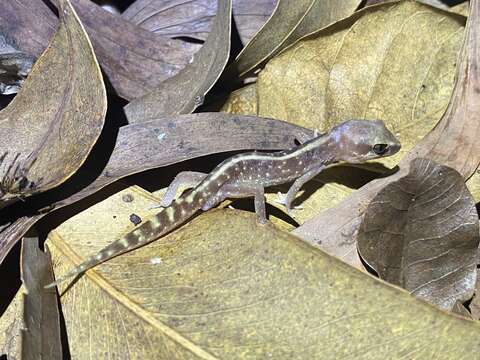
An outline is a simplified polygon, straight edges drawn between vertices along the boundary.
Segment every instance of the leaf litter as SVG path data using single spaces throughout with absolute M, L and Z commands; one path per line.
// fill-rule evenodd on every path
M 317 245 L 344 246 L 342 251 L 361 267 L 356 250 L 358 236 L 374 250 L 394 244 L 375 240 L 363 231 L 383 219 L 386 228 L 393 225 L 376 199 L 374 195 L 407 199 L 408 193 L 387 191 L 389 187 L 407 181 L 420 200 L 430 195 L 420 190 L 436 177 L 424 180 L 419 169 L 429 168 L 440 180 L 429 187 L 441 192 L 450 181 L 454 190 L 415 209 L 425 215 L 437 208 L 441 224 L 430 222 L 420 229 L 407 225 L 420 220 L 410 209 L 408 218 L 395 217 L 395 221 L 404 225 L 406 243 L 421 231 L 428 233 L 469 222 L 468 231 L 453 231 L 430 249 L 419 247 L 418 253 L 388 258 L 394 261 L 413 261 L 414 266 L 425 266 L 420 274 L 394 275 L 385 278 L 408 289 L 428 289 L 420 295 L 433 303 L 467 316 L 476 312 L 476 300 L 461 304 L 473 294 L 478 240 L 478 220 L 471 197 L 462 182 L 477 169 L 477 103 L 478 1 L 472 1 L 465 42 L 458 61 L 455 89 L 445 113 L 436 126 L 450 94 L 456 53 L 460 45 L 465 18 L 409 1 L 382 4 L 355 12 L 351 17 L 337 21 L 355 11 L 358 3 L 348 10 L 332 3 L 312 1 L 307 8 L 281 0 L 274 16 L 259 33 L 277 36 L 279 42 L 267 42 L 252 53 L 253 65 L 248 71 L 262 67 L 267 59 L 272 58 L 256 82 L 232 97 L 236 104 L 226 110 L 265 115 L 265 100 L 278 101 L 271 109 L 289 113 L 296 103 L 310 111 L 317 100 L 322 117 L 269 115 L 323 130 L 346 117 L 387 118 L 387 126 L 397 130 L 395 117 L 428 122 L 423 132 L 405 132 L 402 140 L 409 150 L 392 176 L 384 166 L 331 169 L 317 178 L 315 186 L 331 188 L 329 201 L 309 203 L 295 232 Z M 334 358 L 343 357 L 394 358 L 406 357 L 441 358 L 477 353 L 476 323 L 449 314 L 414 298 L 406 292 L 354 269 L 272 225 L 258 226 L 253 215 L 239 210 L 215 210 L 199 216 L 190 223 L 149 246 L 117 258 L 93 269 L 63 291 L 60 300 L 71 354 L 84 358 L 129 354 L 143 358 L 216 357 L 259 357 Z M 129 51 L 173 47 L 181 43 L 146 31 L 118 16 L 101 18 L 103 13 L 91 2 L 75 0 L 74 4 L 89 33 L 102 66 L 120 95 L 130 99 L 165 85 L 176 100 L 164 105 L 164 97 L 148 117 L 139 116 L 110 137 L 111 149 L 100 166 L 92 167 L 102 148 L 85 147 L 88 161 L 56 184 L 49 191 L 13 205 L 5 201 L 0 238 L 0 260 L 28 230 L 51 210 L 57 210 L 100 191 L 103 187 L 130 174 L 160 167 L 169 178 L 172 164 L 209 154 L 250 149 L 283 149 L 313 136 L 311 130 L 274 120 L 217 113 L 181 115 L 215 99 L 207 94 L 222 72 L 230 44 L 227 12 L 222 9 L 216 17 L 223 20 L 209 34 L 219 34 L 211 54 L 200 56 L 184 71 L 186 82 L 159 83 L 177 73 L 186 63 L 164 76 L 163 70 L 151 77 L 157 68 Z M 135 214 L 143 221 L 156 211 L 150 207 L 160 200 L 134 186 L 107 198 L 86 209 L 81 205 L 76 214 L 49 234 L 48 243 L 53 255 L 56 276 L 134 227 L 128 216 Z M 295 70 L 294 57 L 308 59 L 306 48 L 316 40 L 336 36 L 343 41 L 315 50 L 314 56 L 323 66 L 309 72 L 338 77 L 326 87 L 298 76 L 267 95 L 263 94 L 275 64 L 293 55 L 284 74 Z M 50 35 L 56 18 L 30 25 L 27 19 L 36 12 L 45 18 L 45 7 L 27 0 L 0 5 L 1 15 L 27 25 L 17 31 L 7 28 L 18 44 L 28 44 L 40 53 L 47 42 L 40 24 L 50 24 Z M 398 55 L 393 63 L 364 71 L 372 80 L 363 83 L 369 98 L 362 91 L 361 67 L 351 61 L 368 54 L 375 58 L 375 46 L 389 44 L 375 29 L 394 12 L 408 21 L 388 25 L 383 33 L 390 35 L 399 30 L 387 47 Z M 6 186 L 18 188 L 18 173 L 25 172 L 20 155 L 14 162 L 6 158 Z M 19 295 L 0 319 L 0 330 L 9 329 L 12 314 L 18 313 Z M 358 244 L 362 256 L 382 274 L 383 258 L 368 256 L 363 242 Z M 321 6 L 331 6 L 337 12 L 326 23 L 315 15 Z M 304 99 L 275 100 L 288 86 Z M 402 64 L 411 70 L 418 64 L 427 64 L 427 76 L 402 71 Z M 278 8 L 289 5 L 299 17 L 281 19 Z M 23 30 L 37 27 L 39 31 L 29 39 L 19 39 Z M 197 45 L 170 54 L 179 59 Z M 15 354 L 15 336 L 3 348 Z M 202 64 L 213 64 L 211 73 L 198 71 Z M 282 208 L 268 210 L 289 221 Z M 450 268 L 458 277 L 441 282 Z M 419 36 L 425 27 L 430 28 L 430 38 Z M 320 214 L 321 210 L 343 199 L 347 200 Z M 408 91 L 402 94 L 403 87 L 417 94 L 413 102 Z M 475 175 L 467 186 L 475 190 Z M 91 338 L 92 332 L 111 335 Z M 345 187 L 329 187 L 333 180 Z M 298 199 L 302 205 L 310 189 Z M 407 36 L 409 26 L 418 32 Z M 432 41 L 438 41 L 434 49 L 427 48 Z M 413 47 L 419 57 L 408 55 Z M 21 93 L 30 89 L 28 79 Z M 84 347 L 87 337 L 94 346 Z M 32 333 L 27 341 L 38 341 Z M 371 64 L 366 57 L 359 64 Z M 462 201 L 451 200 L 456 193 Z M 385 87 L 390 82 L 401 86 Z
M 461 175 L 451 168 L 439 165 L 429 160 L 417 158 L 412 161 L 408 175 L 387 185 L 372 199 L 367 208 L 358 234 L 357 245 L 359 253 L 363 260 L 377 272 L 381 278 L 393 284 L 399 285 L 418 297 L 431 302 L 450 311 L 457 301 L 464 302 L 471 298 L 475 289 L 477 256 L 480 237 L 478 215 L 473 198 L 467 188 Z

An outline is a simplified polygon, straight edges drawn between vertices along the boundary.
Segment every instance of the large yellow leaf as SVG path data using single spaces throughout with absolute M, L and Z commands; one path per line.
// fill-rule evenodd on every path
M 477 323 L 455 317 L 414 298 L 407 293 L 354 269 L 287 233 L 280 231 L 271 225 L 259 226 L 253 214 L 228 210 L 214 210 L 200 216 L 173 233 L 147 246 L 107 262 L 90 271 L 67 289 L 63 286 L 61 299 L 71 353 L 77 359 L 126 357 L 134 359 L 221 358 L 265 358 L 336 359 L 346 357 L 376 359 L 411 357 L 422 359 L 452 359 L 459 355 L 472 356 L 480 351 Z M 132 228 L 129 217 L 133 212 L 143 218 L 151 212 L 147 209 L 158 200 L 133 186 L 99 203 L 70 219 L 50 234 L 48 244 L 54 259 L 55 272 L 59 275 Z
M 383 163 L 393 165 L 425 135 L 433 128 L 445 110 L 452 91 L 455 67 L 458 51 L 461 46 L 465 20 L 458 16 L 412 1 L 403 1 L 368 8 L 344 21 L 339 22 L 321 31 L 310 39 L 303 41 L 271 61 L 260 74 L 257 84 L 259 115 L 286 120 L 303 126 L 325 130 L 347 118 L 383 119 L 399 138 L 403 148 L 394 158 L 386 158 Z
M 402 150 L 394 157 L 382 159 L 381 163 L 391 167 L 436 125 L 446 107 L 452 91 L 457 54 L 461 45 L 465 18 L 412 1 L 403 1 L 398 3 L 388 3 L 366 9 L 330 26 L 305 39 L 271 60 L 260 74 L 256 86 L 256 105 L 248 95 L 254 89 L 246 88 L 228 100 L 223 109 L 235 113 L 241 113 L 244 109 L 255 108 L 259 115 L 281 119 L 300 125 L 324 131 L 347 118 L 381 118 L 402 142 Z M 351 193 L 351 189 L 344 184 L 354 177 L 358 170 L 346 170 L 336 180 L 336 184 L 331 184 L 332 177 L 321 175 L 305 186 L 306 194 L 297 201 L 303 209 L 293 211 L 297 221 L 301 223 L 321 211 L 338 203 Z M 270 203 L 274 203 L 276 196 L 268 195 Z

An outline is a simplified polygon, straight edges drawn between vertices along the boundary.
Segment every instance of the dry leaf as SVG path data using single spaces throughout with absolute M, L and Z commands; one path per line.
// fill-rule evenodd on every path
M 461 40 L 463 19 L 441 12 L 422 5 L 407 1 L 400 4 L 390 4 L 362 11 L 307 38 L 270 61 L 260 74 L 257 84 L 258 113 L 282 119 L 304 126 L 324 131 L 347 118 L 380 118 L 386 121 L 387 125 L 402 141 L 402 153 L 413 147 L 421 137 L 433 128 L 447 104 L 453 85 L 453 67 Z M 301 208 L 293 211 L 296 221 L 301 224 L 321 211 L 336 205 L 353 191 L 348 182 L 356 176 L 370 180 L 389 170 L 378 168 L 369 174 L 359 174 L 357 169 L 346 168 L 333 184 L 330 177 L 321 175 L 304 187 L 305 195 L 300 197 L 297 203 Z M 256 105 L 253 101 L 241 97 L 235 105 L 241 109 Z M 348 253 L 357 259 L 356 250 L 347 241 L 333 244 L 332 247 L 347 245 Z M 378 161 L 389 166 L 395 165 L 402 156 L 396 156 Z M 224 109 L 236 111 L 228 101 Z M 419 42 L 426 51 L 418 52 Z M 275 196 L 268 196 L 271 203 L 275 202 Z
M 478 120 L 480 112 L 480 103 L 477 90 L 480 86 L 480 73 L 478 69 L 478 64 L 480 44 L 480 3 L 476 0 L 472 0 L 471 5 L 471 14 L 468 19 L 465 39 L 459 59 L 460 63 L 457 69 L 457 77 L 454 90 L 446 112 L 437 126 L 408 153 L 399 164 L 400 170 L 395 175 L 373 181 L 355 192 L 337 206 L 322 213 L 308 221 L 294 231 L 295 234 L 314 244 L 321 242 L 323 248 L 325 245 L 328 251 L 345 260 L 353 260 L 353 264 L 358 264 L 358 258 L 355 251 L 356 233 L 361 222 L 363 214 L 369 203 L 381 189 L 391 182 L 397 180 L 408 173 L 410 160 L 420 157 L 427 158 L 455 169 L 467 180 L 477 168 L 480 161 L 480 144 L 477 140 L 480 136 L 480 124 Z M 342 249 L 338 249 L 336 244 L 350 244 Z
M 217 0 L 198 0 L 193 2 L 181 0 L 137 0 L 122 13 L 123 18 L 145 29 L 171 38 L 180 37 L 186 37 L 204 40 L 206 39 L 210 30 L 216 12 Z M 275 7 L 277 0 L 234 0 L 232 9 L 235 24 L 242 41 L 245 45 L 266 21 Z
M 457 301 L 456 301 L 452 309 L 452 312 L 456 314 L 464 317 L 470 320 L 473 320 L 473 318 L 471 314 L 468 310 L 461 302 Z
M 256 84 L 250 84 L 231 93 L 228 97 L 220 110 L 220 111 L 229 113 L 233 114 L 252 115 L 257 115 L 257 101 Z
M 60 320 L 57 303 L 57 295 L 54 289 L 46 290 L 43 288 L 44 284 L 53 281 L 52 265 L 49 253 L 43 253 L 38 246 L 38 238 L 24 238 L 22 242 L 21 267 L 21 274 L 25 291 L 23 294 L 23 317 L 24 327 L 21 333 L 21 341 L 22 347 L 21 354 L 21 360 L 38 360 L 43 359 L 48 360 L 63 359 L 62 348 L 60 337 Z
M 94 46 L 96 55 L 102 67 L 116 91 L 121 96 L 127 99 L 139 97 L 155 87 L 164 80 L 176 74 L 188 63 L 192 56 L 198 49 L 198 45 L 170 39 L 154 34 L 124 20 L 118 15 L 112 14 L 89 0 L 73 0 L 74 6 L 86 28 Z M 33 56 L 38 56 L 46 46 L 57 24 L 57 19 L 43 1 L 33 0 L 16 0 L 14 1 L 0 1 L 0 20 L 3 32 L 13 39 L 21 50 Z
M 272 150 L 292 147 L 297 139 L 305 139 L 313 136 L 313 132 L 282 121 L 218 113 L 201 113 L 174 117 L 168 117 L 142 123 L 120 127 L 115 147 L 102 173 L 92 178 L 92 174 L 82 175 L 92 181 L 89 185 L 79 190 L 76 186 L 63 188 L 60 194 L 61 198 L 54 203 L 48 202 L 49 209 L 39 214 L 20 217 L 13 222 L 0 228 L 0 264 L 12 247 L 26 232 L 32 226 L 48 212 L 73 203 L 87 197 L 109 184 L 129 175 L 150 169 L 165 166 L 192 158 L 223 152 L 257 149 L 262 150 Z
M 477 254 L 480 237 L 478 216 L 474 200 L 465 185 L 462 176 L 454 170 L 425 159 L 416 159 L 411 162 L 409 174 L 402 178 L 385 186 L 372 200 L 366 210 L 357 238 L 357 247 L 362 259 L 376 271 L 382 279 L 406 289 L 416 296 L 451 311 L 456 301 L 463 302 L 471 298 L 475 289 Z
M 0 203 L 0 207 L 13 198 L 30 195 L 56 187 L 70 177 L 82 165 L 99 136 L 103 126 L 107 106 L 105 89 L 101 73 L 89 40 L 70 3 L 66 0 L 61 2 L 62 21 L 48 48 L 35 64 L 22 89 L 10 104 L 0 112 L 0 137 L 2 141 L 0 148 L 0 177 L 2 181 L 0 193 L 4 202 Z
M 303 126 L 324 131 L 346 119 L 353 118 L 382 119 L 402 143 L 402 150 L 395 156 L 381 160 L 391 168 L 424 136 L 433 128 L 445 110 L 453 87 L 455 65 L 463 34 L 463 20 L 459 16 L 437 10 L 413 1 L 404 1 L 365 9 L 349 18 L 333 25 L 296 45 L 269 62 L 257 80 L 258 113 L 263 116 L 281 119 Z
M 336 1 L 304 0 L 291 1 L 287 0 L 278 0 L 277 6 L 273 14 L 267 22 L 244 48 L 230 68 L 228 69 L 243 76 L 261 66 L 272 57 L 304 36 L 353 13 L 359 4 L 360 0 L 345 0 L 341 2 Z
M 221 358 L 324 359 L 355 358 L 384 359 L 388 358 L 451 359 L 458 355 L 474 356 L 480 349 L 476 333 L 479 324 L 452 316 L 414 298 L 401 289 L 390 286 L 366 274 L 357 271 L 292 236 L 269 225 L 259 227 L 253 214 L 237 211 L 215 210 L 203 214 L 177 231 L 147 246 L 109 261 L 88 272 L 67 290 L 61 298 L 71 350 L 79 359 L 98 358 L 107 353 L 112 357 L 128 354 L 141 358 Z M 55 271 L 61 273 L 132 228 L 128 218 L 132 212 L 146 217 L 148 208 L 158 200 L 132 186 L 70 219 L 50 234 L 48 244 L 54 257 Z M 128 193 L 134 200 L 126 204 L 121 198 Z
M 23 295 L 25 290 L 22 286 L 18 291 L 14 298 L 0 318 L 0 359 L 4 354 L 8 360 L 12 359 L 15 360 L 20 359 L 21 349 L 21 331 L 24 327 L 23 318 Z
M 142 122 L 163 116 L 191 113 L 199 106 L 203 104 L 203 98 L 215 83 L 222 72 L 228 60 L 230 51 L 231 17 L 231 0 L 218 0 L 218 11 L 210 33 L 202 47 L 195 55 L 192 63 L 186 66 L 179 74 L 166 80 L 158 87 L 144 96 L 134 100 L 125 107 L 125 113 L 130 123 Z
M 475 293 L 473 298 L 469 305 L 473 319 L 480 320 L 480 276 L 478 268 L 477 270 L 477 275 L 475 289 Z

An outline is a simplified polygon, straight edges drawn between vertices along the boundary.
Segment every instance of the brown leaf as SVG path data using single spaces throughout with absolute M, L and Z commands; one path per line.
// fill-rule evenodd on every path
M 467 309 L 461 302 L 457 300 L 453 306 L 452 311 L 452 313 L 459 315 L 471 320 L 474 320 L 471 313 L 467 310 Z
M 22 242 L 21 269 L 22 279 L 25 290 L 23 294 L 23 310 L 24 330 L 21 332 L 22 336 L 21 345 L 22 360 L 36 360 L 40 359 L 51 360 L 63 358 L 60 337 L 60 320 L 57 303 L 57 296 L 56 291 L 43 289 L 44 284 L 53 281 L 52 265 L 49 252 L 43 253 L 38 246 L 38 238 L 24 238 Z
M 101 72 L 86 34 L 69 2 L 66 0 L 61 2 L 62 21 L 48 48 L 35 64 L 22 89 L 10 104 L 0 112 L 0 161 L 3 165 L 0 170 L 1 186 L 0 194 L 4 204 L 14 198 L 39 193 L 57 186 L 66 180 L 82 165 L 99 136 L 103 126 L 106 110 L 106 95 Z
M 202 40 L 206 39 L 210 30 L 216 11 L 217 0 L 198 0 L 193 2 L 181 0 L 137 0 L 122 13 L 123 18 L 145 29 L 171 38 L 183 36 Z M 233 0 L 233 15 L 236 27 L 243 43 L 246 44 L 258 30 L 267 20 L 275 7 L 277 0 Z
M 198 51 L 198 45 L 192 45 L 181 41 L 169 39 L 156 35 L 122 19 L 119 15 L 112 14 L 89 0 L 74 0 L 73 3 L 92 41 L 97 56 L 102 67 L 118 94 L 127 99 L 138 97 L 148 92 L 164 80 L 172 76 L 182 69 L 189 61 L 194 52 Z M 21 50 L 33 56 L 37 56 L 43 51 L 55 29 L 57 20 L 51 11 L 42 1 L 34 0 L 17 0 L 13 1 L 0 1 L 0 21 L 4 33 L 13 39 Z
M 471 5 L 471 13 L 468 19 L 464 44 L 460 54 L 455 87 L 447 109 L 437 126 L 408 153 L 400 162 L 400 171 L 391 176 L 373 181 L 364 186 L 335 207 L 321 213 L 293 231 L 297 235 L 314 244 L 321 243 L 322 249 L 326 245 L 325 250 L 358 266 L 359 260 L 355 250 L 356 236 L 363 215 L 369 203 L 381 189 L 389 183 L 397 180 L 408 173 L 410 161 L 418 157 L 427 158 L 455 169 L 466 179 L 472 175 L 480 163 L 480 144 L 477 140 L 480 136 L 480 102 L 479 98 L 480 74 L 478 66 L 480 47 L 480 3 L 476 0 L 472 0 Z M 337 248 L 336 244 L 348 244 L 341 249 Z
M 414 295 L 448 310 L 452 309 L 456 301 L 464 302 L 473 296 L 476 278 L 476 262 L 479 240 L 480 241 L 478 216 L 473 198 L 466 187 L 462 176 L 454 170 L 425 159 L 416 159 L 411 162 L 409 174 L 383 188 L 370 203 L 366 210 L 357 238 L 357 245 L 360 255 L 384 280 L 404 288 Z
M 200 113 L 189 115 L 162 118 L 148 122 L 129 125 L 120 128 L 115 147 L 107 165 L 94 181 L 79 191 L 75 188 L 63 188 L 60 193 L 63 197 L 51 205 L 49 211 L 39 214 L 28 216 L 22 216 L 12 223 L 0 229 L 0 263 L 16 243 L 28 230 L 32 226 L 48 212 L 76 202 L 94 193 L 107 185 L 124 177 L 135 173 L 214 153 L 254 149 L 272 150 L 289 148 L 295 144 L 295 139 L 306 139 L 313 135 L 312 131 L 281 121 L 248 116 L 241 116 L 222 113 Z
M 142 97 L 134 100 L 125 107 L 125 113 L 130 123 L 145 121 L 162 116 L 167 116 L 190 113 L 203 103 L 204 97 L 218 79 L 224 68 L 229 57 L 230 49 L 231 17 L 231 0 L 218 0 L 218 11 L 210 33 L 202 47 L 195 55 L 192 63 L 188 65 L 178 74 L 166 80 L 154 90 Z
M 294 1 L 282 0 L 278 0 L 277 6 L 271 17 L 246 46 L 238 56 L 234 64 L 230 66 L 228 71 L 231 73 L 237 73 L 241 76 L 245 75 L 263 64 L 272 57 L 304 36 L 340 19 L 349 15 L 355 10 L 360 3 L 360 0 L 345 0 L 341 2 L 335 2 L 316 0 L 300 0 Z

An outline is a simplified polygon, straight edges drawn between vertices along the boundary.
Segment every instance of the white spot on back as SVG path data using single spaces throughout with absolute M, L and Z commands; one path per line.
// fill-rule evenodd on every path
M 156 265 L 162 263 L 162 259 L 159 257 L 154 257 L 150 259 L 150 263 L 153 265 Z
M 173 222 L 174 220 L 175 213 L 175 209 L 172 207 L 170 207 L 165 210 L 167 215 L 170 222 Z
M 125 247 L 125 248 L 129 246 L 129 242 L 127 238 L 122 238 L 119 240 L 119 244 L 124 247 Z

